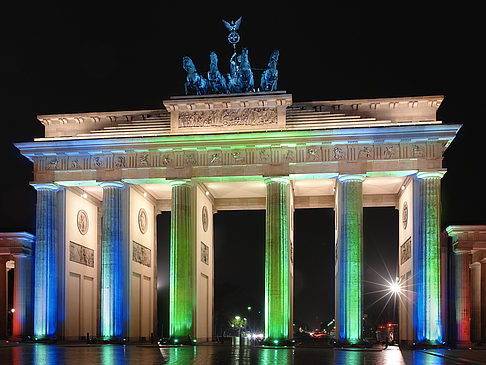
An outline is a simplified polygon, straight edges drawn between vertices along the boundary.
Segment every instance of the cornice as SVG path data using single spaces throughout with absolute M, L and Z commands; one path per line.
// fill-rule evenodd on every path
M 415 125 L 380 128 L 348 128 L 327 130 L 252 132 L 224 134 L 194 135 L 172 135 L 157 137 L 126 137 L 99 139 L 67 140 L 24 142 L 15 144 L 21 153 L 32 160 L 36 156 L 64 154 L 68 155 L 76 153 L 94 154 L 106 152 L 150 150 L 168 148 L 173 149 L 196 148 L 206 148 L 226 146 L 256 146 L 264 144 L 274 145 L 311 144 L 323 145 L 330 144 L 381 143 L 432 141 L 447 141 L 446 146 L 454 138 L 461 126 L 454 124 L 433 124 L 429 125 Z

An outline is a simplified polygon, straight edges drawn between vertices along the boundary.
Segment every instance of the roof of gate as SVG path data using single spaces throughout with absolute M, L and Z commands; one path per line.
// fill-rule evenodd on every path
M 214 109 L 214 105 L 223 102 L 227 105 L 237 102 L 247 108 L 255 108 L 252 102 L 256 100 L 263 109 L 269 105 L 267 101 L 285 98 L 285 103 L 275 104 L 285 107 L 284 123 L 272 127 L 271 130 L 308 130 L 395 126 L 408 125 L 441 124 L 436 119 L 436 112 L 443 99 L 442 95 L 409 97 L 301 102 L 292 102 L 292 96 L 283 92 L 272 93 L 261 93 L 228 95 L 224 97 L 203 97 L 173 98 L 163 103 L 172 111 L 165 109 L 84 113 L 53 115 L 39 115 L 38 118 L 45 127 L 45 137 L 35 139 L 35 141 L 114 138 L 175 135 L 180 134 L 209 134 L 235 132 L 229 128 L 191 130 L 184 132 L 171 126 L 171 112 L 183 110 L 191 111 L 203 107 L 209 110 Z M 265 131 L 265 125 L 254 130 Z M 244 132 L 252 132 L 251 127 L 247 127 Z

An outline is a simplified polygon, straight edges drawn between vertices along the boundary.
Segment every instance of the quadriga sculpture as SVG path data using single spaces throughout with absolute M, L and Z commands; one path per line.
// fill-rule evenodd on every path
M 229 91 L 233 93 L 250 92 L 254 91 L 254 83 L 253 72 L 252 72 L 248 57 L 248 50 L 244 48 L 241 55 L 237 56 L 235 52 L 232 57 L 230 63 L 230 74 L 228 74 L 229 87 Z
M 187 71 L 187 76 L 185 86 L 185 95 L 203 95 L 208 94 L 208 81 L 204 78 L 198 74 L 194 64 L 190 57 L 184 56 L 183 59 L 183 69 Z
M 279 50 L 274 50 L 270 56 L 267 68 L 263 73 L 261 77 L 260 90 L 263 91 L 276 91 L 277 89 L 278 76 L 277 63 L 279 55 Z
M 220 72 L 218 68 L 218 58 L 215 52 L 211 52 L 210 57 L 210 70 L 208 71 L 209 91 L 212 94 L 218 94 L 227 93 L 228 91 L 225 78 Z

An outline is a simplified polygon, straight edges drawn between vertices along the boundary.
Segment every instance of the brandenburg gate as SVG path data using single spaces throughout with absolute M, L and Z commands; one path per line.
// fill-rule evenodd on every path
M 37 191 L 37 205 L 33 310 L 34 335 L 38 339 L 53 337 L 76 341 L 88 332 L 108 340 L 145 340 L 155 331 L 157 271 L 156 215 L 162 211 L 171 211 L 170 274 L 170 337 L 174 342 L 207 341 L 213 337 L 213 285 L 214 279 L 213 214 L 222 210 L 266 210 L 265 269 L 265 336 L 267 343 L 284 344 L 292 338 L 294 262 L 294 209 L 335 208 L 335 276 L 336 340 L 341 343 L 359 343 L 362 339 L 363 291 L 363 207 L 391 206 L 399 210 L 399 275 L 406 288 L 400 311 L 401 340 L 410 343 L 442 343 L 442 332 L 440 242 L 440 182 L 446 170 L 442 166 L 443 153 L 455 136 L 461 125 L 445 125 L 436 119 L 436 112 L 444 97 L 438 96 L 299 102 L 293 102 L 291 93 L 277 91 L 176 97 L 163 101 L 164 109 L 38 116 L 45 129 L 45 137 L 15 146 L 35 164 L 33 185 Z

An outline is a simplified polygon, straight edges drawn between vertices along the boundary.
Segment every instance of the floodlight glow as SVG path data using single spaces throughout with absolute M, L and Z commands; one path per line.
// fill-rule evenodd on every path
M 389 291 L 394 294 L 396 295 L 401 293 L 402 290 L 401 285 L 398 280 L 389 284 Z

